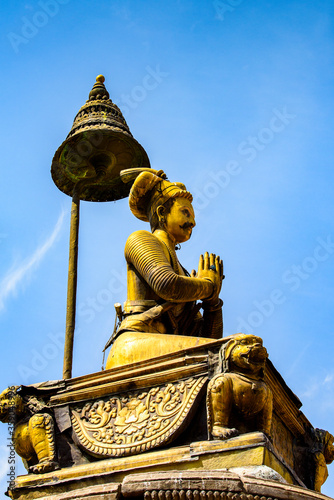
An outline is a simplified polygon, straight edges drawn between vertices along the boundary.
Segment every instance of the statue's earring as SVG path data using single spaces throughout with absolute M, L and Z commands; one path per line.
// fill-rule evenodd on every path
M 157 209 L 158 222 L 161 229 L 162 228 L 163 228 L 165 224 L 166 221 L 164 213 L 165 211 L 163 206 L 159 206 Z

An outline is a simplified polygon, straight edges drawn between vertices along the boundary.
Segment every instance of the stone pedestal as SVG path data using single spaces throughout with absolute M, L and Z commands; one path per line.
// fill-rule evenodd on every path
M 60 469 L 45 473 L 19 476 L 8 493 L 15 500 L 48 499 L 118 499 L 136 497 L 148 500 L 287 500 L 329 499 L 314 489 L 319 448 L 315 448 L 315 430 L 300 410 L 301 403 L 268 360 L 264 380 L 273 395 L 273 410 L 270 437 L 257 430 L 241 432 L 239 436 L 224 440 L 213 439 L 208 432 L 206 396 L 207 383 L 221 370 L 221 349 L 226 340 L 222 339 L 207 346 L 200 346 L 124 367 L 72 379 L 21 388 L 23 401 L 42 405 L 43 414 L 52 415 L 54 422 L 54 444 Z
M 30 481 L 24 481 L 18 478 L 18 486 L 12 493 L 11 498 L 22 500 L 38 499 L 45 500 L 68 500 L 72 499 L 93 500 L 122 500 L 128 498 L 148 500 L 329 500 L 329 497 L 293 484 L 289 484 L 278 474 L 268 467 L 245 466 L 241 472 L 224 468 L 211 469 L 201 468 L 197 469 L 187 468 L 184 461 L 182 468 L 179 464 L 138 468 L 131 471 L 126 466 L 122 472 L 113 470 L 110 463 L 99 467 L 92 467 L 82 470 L 82 476 L 58 475 L 49 474 L 37 485 Z M 215 460 L 220 461 L 218 455 Z M 80 470 L 76 469 L 76 475 Z

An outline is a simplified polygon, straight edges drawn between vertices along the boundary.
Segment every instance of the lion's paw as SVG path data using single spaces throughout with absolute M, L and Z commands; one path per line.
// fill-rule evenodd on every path
M 42 461 L 37 464 L 30 467 L 29 468 L 29 472 L 37 474 L 45 473 L 57 470 L 60 468 L 58 463 L 54 461 Z
M 212 436 L 216 438 L 225 440 L 233 437 L 239 435 L 239 431 L 235 428 L 231 428 L 223 427 L 218 425 L 214 425 L 211 432 Z

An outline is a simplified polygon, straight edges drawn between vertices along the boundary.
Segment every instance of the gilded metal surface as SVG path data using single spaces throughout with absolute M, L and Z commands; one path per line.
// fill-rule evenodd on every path
M 77 269 L 79 218 L 79 209 L 80 199 L 90 201 L 112 201 L 128 196 L 131 184 L 127 183 L 125 178 L 121 179 L 120 171 L 141 167 L 149 168 L 150 164 L 146 153 L 139 143 L 134 139 L 119 108 L 112 102 L 104 85 L 104 75 L 99 75 L 89 95 L 89 99 L 76 115 L 72 128 L 66 139 L 56 152 L 53 159 L 51 169 L 52 178 L 59 189 L 72 197 L 71 226 L 67 304 L 66 329 L 63 372 L 63 378 L 70 378 L 72 374 L 72 365 L 76 307 Z
M 0 397 L 0 421 L 10 422 L 9 412 L 14 408 L 16 421 L 13 434 L 16 452 L 28 463 L 30 473 L 46 473 L 41 481 L 21 480 L 23 490 L 29 484 L 37 489 L 49 480 L 51 489 L 57 484 L 69 498 L 62 482 L 98 477 L 112 473 L 121 476 L 133 466 L 146 472 L 152 467 L 216 470 L 228 467 L 266 464 L 288 481 L 319 490 L 328 476 L 327 465 L 334 460 L 334 437 L 328 432 L 312 428 L 282 380 L 272 372 L 263 379 L 267 353 L 260 338 L 250 335 L 238 334 L 219 341 L 222 335 L 222 302 L 219 298 L 223 277 L 223 266 L 219 256 L 207 253 L 201 256 L 197 272 L 187 273 L 178 260 L 175 248 L 189 239 L 195 224 L 192 196 L 183 184 L 169 182 L 163 172 L 151 170 L 145 151 L 133 138 L 119 109 L 110 99 L 101 74 L 89 95 L 89 99 L 76 116 L 68 137 L 56 152 L 52 164 L 52 177 L 59 189 L 73 197 L 71 226 L 68 301 L 64 363 L 64 379 L 71 377 L 72 355 L 75 318 L 76 272 L 80 199 L 91 201 L 112 201 L 126 196 L 132 183 L 129 200 L 131 212 L 139 219 L 151 223 L 151 232 L 137 231 L 129 236 L 125 248 L 127 266 L 128 292 L 124 308 L 117 306 L 119 324 L 107 364 L 109 371 L 63 382 L 52 388 L 45 404 L 43 390 L 36 387 L 26 388 L 24 399 L 16 392 L 4 391 Z M 243 485 L 230 484 L 228 488 L 204 487 L 202 479 L 196 484 L 165 488 L 149 487 L 145 477 L 144 497 L 148 500 L 218 498 L 252 499 L 291 498 L 280 494 L 267 495 L 265 491 L 243 490 Z M 197 442 L 192 442 L 197 422 L 191 421 L 209 378 L 206 413 L 204 404 L 198 411 Z M 181 447 L 150 451 L 175 439 L 183 430 Z M 206 434 L 206 415 L 209 432 L 215 441 L 201 441 Z M 273 393 L 275 400 L 275 416 L 273 420 Z M 54 418 L 57 426 L 57 436 L 54 431 Z M 96 460 L 110 457 L 114 460 Z M 272 423 L 278 428 L 271 431 Z
M 173 352 L 175 341 L 171 335 L 180 335 L 178 348 L 182 348 L 182 337 L 188 336 L 193 338 L 192 343 L 185 341 L 184 348 L 197 344 L 197 337 L 216 339 L 222 337 L 222 302 L 219 297 L 223 276 L 223 266 L 219 256 L 207 253 L 200 258 L 197 274 L 194 270 L 190 276 L 178 261 L 175 246 L 190 239 L 195 223 L 195 214 L 191 203 L 192 197 L 183 184 L 168 182 L 164 172 L 144 172 L 139 175 L 132 186 L 129 198 L 130 209 L 141 220 L 150 220 L 152 234 L 143 230 L 137 231 L 130 235 L 125 245 L 125 256 L 127 263 L 127 300 L 124 306 L 124 319 L 118 328 L 117 339 L 108 357 L 106 369 L 164 354 L 159 343 L 151 342 L 150 334 L 164 334 L 165 353 Z M 138 332 L 138 342 L 130 340 L 128 332 Z M 199 312 L 201 306 L 204 311 L 203 318 Z M 202 304 L 195 304 L 199 300 L 203 300 Z
M 77 275 L 78 247 L 79 226 L 80 206 L 80 198 L 74 195 L 72 200 L 71 215 L 70 237 L 69 246 L 69 267 L 68 274 L 67 297 L 66 323 L 63 370 L 63 379 L 71 378 L 72 374 L 73 350 L 76 312 Z
M 262 344 L 262 339 L 253 335 L 237 334 L 223 347 L 223 364 L 225 372 L 217 375 L 209 382 L 207 398 L 208 410 L 208 427 L 212 436 L 221 439 L 227 439 L 236 435 L 240 432 L 261 431 L 270 436 L 273 404 L 272 392 L 263 380 L 264 375 L 265 361 L 268 353 Z M 233 425 L 237 420 L 237 414 L 240 419 L 239 425 Z
M 278 453 L 291 468 L 294 468 L 295 463 L 294 454 L 294 446 L 293 435 L 290 430 L 273 411 L 272 417 L 271 438 L 274 446 Z
M 171 355 L 189 348 L 194 348 L 205 345 L 209 345 L 213 343 L 213 339 L 204 338 L 191 336 L 149 333 L 145 332 L 133 332 L 129 331 L 121 334 L 114 343 L 106 365 L 107 369 L 124 366 L 128 364 L 142 362 L 162 356 Z
M 56 152 L 53 159 L 51 169 L 52 178 L 59 189 L 72 197 L 75 184 L 82 179 L 90 179 L 91 183 L 87 184 L 81 191 L 80 199 L 88 201 L 111 201 L 127 197 L 131 186 L 121 181 L 120 171 L 128 168 L 141 167 L 149 168 L 150 164 L 146 152 L 138 142 L 134 139 L 120 110 L 109 97 L 104 85 L 104 77 L 99 75 L 87 101 L 76 116 L 71 130 L 66 139 Z M 101 166 L 105 168 L 106 172 L 104 178 L 98 181 L 94 179 Z
M 73 428 L 81 445 L 91 454 L 105 457 L 130 455 L 146 451 L 169 441 L 180 431 L 187 417 L 196 398 L 207 379 L 206 377 L 186 379 L 178 383 L 170 383 L 164 386 L 154 387 L 146 391 L 129 392 L 121 395 L 94 402 L 89 402 L 80 408 L 76 407 L 71 410 L 71 417 Z
M 15 421 L 12 437 L 16 453 L 20 456 L 28 463 L 30 472 L 37 473 L 45 473 L 59 468 L 56 456 L 55 438 L 54 431 L 54 424 L 52 416 L 44 411 L 38 402 L 34 402 L 26 404 L 17 392 L 18 387 L 11 387 L 2 392 L 0 396 L 0 420 L 3 422 Z M 39 411 L 34 414 L 32 408 L 37 405 Z
M 328 473 L 327 464 L 333 463 L 334 457 L 334 436 L 327 431 L 319 429 L 315 429 L 316 441 L 315 446 L 313 451 L 315 460 L 315 476 L 314 487 L 315 491 L 321 491 L 321 487 L 325 482 L 328 477 Z
M 192 202 L 193 198 L 190 192 L 187 191 L 185 185 L 181 183 L 172 183 L 167 180 L 167 176 L 163 171 L 153 172 L 143 172 L 135 181 L 131 189 L 131 194 L 129 198 L 129 204 L 131 212 L 139 219 L 149 223 L 159 206 L 163 206 L 166 201 L 171 198 L 185 198 Z
M 243 428 L 235 425 L 238 410 L 232 405 L 231 426 L 245 433 L 227 440 L 216 439 L 208 441 L 205 433 L 206 411 L 201 393 L 196 396 L 181 427 L 183 433 L 177 438 L 177 429 L 162 445 L 163 449 L 151 448 L 129 454 L 112 455 L 96 454 L 83 446 L 77 447 L 78 439 L 73 440 L 73 427 L 70 415 L 70 407 L 80 414 L 87 403 L 87 417 L 82 420 L 94 430 L 94 445 L 101 448 L 101 440 L 97 439 L 98 433 L 106 431 L 105 442 L 111 429 L 117 428 L 116 436 L 124 440 L 134 439 L 132 449 L 143 443 L 137 437 L 150 423 L 144 409 L 148 407 L 146 398 L 151 389 L 157 389 L 166 395 L 165 390 L 169 383 L 177 389 L 166 392 L 170 403 L 178 391 L 179 380 L 208 379 L 223 370 L 225 375 L 233 375 L 238 357 L 248 358 L 248 349 L 241 355 L 245 346 L 241 343 L 239 355 L 234 335 L 225 338 L 153 359 L 111 370 L 86 375 L 73 379 L 21 388 L 4 398 L 0 410 L 3 421 L 8 421 L 9 399 L 16 403 L 17 411 L 17 423 L 22 425 L 22 432 L 16 443 L 24 449 L 18 452 L 27 457 L 33 454 L 28 466 L 38 465 L 37 449 L 33 449 L 31 438 L 25 440 L 29 426 L 24 425 L 34 414 L 47 430 L 47 419 L 54 418 L 57 431 L 53 445 L 57 450 L 57 460 L 62 470 L 38 475 L 21 476 L 15 484 L 19 486 L 14 498 L 31 498 L 25 495 L 39 493 L 41 497 L 55 492 L 55 484 L 64 489 L 75 482 L 82 485 L 110 474 L 123 476 L 126 470 L 149 473 L 152 469 L 185 471 L 189 469 L 219 470 L 223 468 L 267 465 L 275 470 L 290 483 L 300 484 L 312 489 L 325 479 L 326 471 L 323 464 L 331 459 L 332 442 L 329 434 L 324 431 L 315 431 L 299 409 L 299 402 L 287 387 L 270 362 L 266 367 L 265 380 L 274 393 L 275 403 L 275 416 L 273 426 L 277 426 L 277 419 L 290 431 L 285 434 L 271 433 L 272 441 L 261 432 L 249 432 L 252 423 L 249 414 L 240 417 Z M 112 407 L 108 410 L 99 403 L 106 405 L 114 398 L 119 399 L 121 405 L 119 417 L 110 418 Z M 48 450 L 48 442 L 40 440 L 42 449 Z M 92 418 L 106 418 L 102 426 Z M 164 446 L 176 439 L 177 446 Z M 249 357 L 253 362 L 257 357 L 256 351 Z M 288 456 L 281 453 L 282 448 L 288 448 Z M 157 337 L 165 335 L 152 334 L 155 343 Z M 255 387 L 251 387 L 252 395 L 256 397 Z M 302 429 L 295 424 L 301 422 Z M 41 494 L 42 483 L 45 493 Z M 278 405 L 284 400 L 284 407 Z M 255 424 L 262 423 L 255 418 Z M 131 442 L 127 441 L 131 449 Z

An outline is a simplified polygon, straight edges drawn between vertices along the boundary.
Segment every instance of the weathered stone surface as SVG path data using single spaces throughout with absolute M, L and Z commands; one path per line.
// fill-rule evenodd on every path
M 145 500 L 328 500 L 327 496 L 296 486 L 255 478 L 249 478 L 226 470 L 214 471 L 203 471 L 196 472 L 192 471 L 175 472 L 159 472 L 147 474 L 133 474 L 124 478 L 121 489 L 122 495 L 127 498 L 144 497 Z
M 53 495 L 52 494 L 45 497 L 41 497 L 41 500 L 51 499 L 54 500 L 69 500 L 73 499 L 80 500 L 118 500 L 120 497 L 120 493 L 121 483 L 109 483 L 111 484 L 92 486 L 76 490 Z
M 122 495 L 125 497 L 135 497 L 144 495 L 148 491 L 165 491 L 197 490 L 201 491 L 205 488 L 207 491 L 216 490 L 223 492 L 228 492 L 233 491 L 234 493 L 243 491 L 243 484 L 240 476 L 226 470 L 221 470 L 217 471 L 187 471 L 155 472 L 144 474 L 134 474 L 125 477 L 122 484 Z
M 287 484 L 287 482 L 280 474 L 269 467 L 265 465 L 260 466 L 233 467 L 228 470 L 237 474 L 241 476 L 251 477 L 276 481 Z

